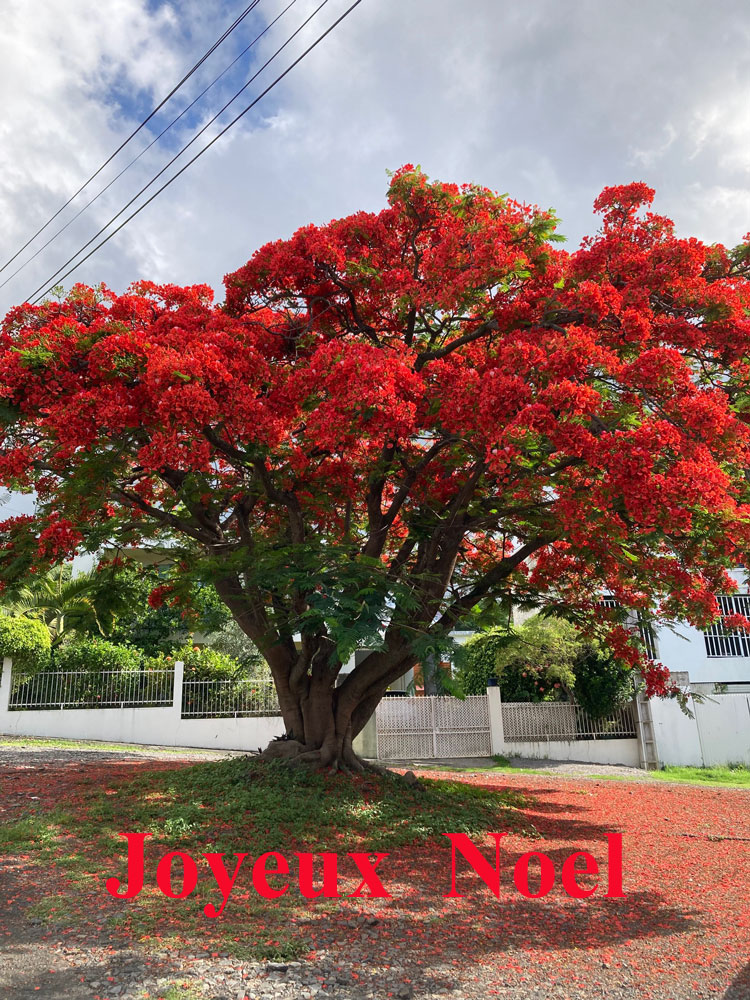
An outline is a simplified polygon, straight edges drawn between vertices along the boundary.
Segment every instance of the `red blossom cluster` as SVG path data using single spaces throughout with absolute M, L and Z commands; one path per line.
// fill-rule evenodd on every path
M 411 586 L 412 607 L 391 603 L 393 628 L 450 628 L 483 599 L 534 597 L 564 606 L 586 622 L 605 621 L 618 654 L 643 664 L 629 632 L 600 614 L 597 595 L 606 590 L 625 607 L 706 624 L 719 614 L 713 594 L 730 586 L 727 570 L 750 546 L 750 516 L 745 473 L 750 457 L 750 245 L 732 251 L 675 236 L 671 221 L 648 210 L 654 192 L 641 183 L 605 189 L 596 202 L 602 229 L 571 254 L 557 247 L 554 215 L 476 187 L 434 183 L 408 165 L 393 176 L 387 208 L 301 229 L 291 239 L 268 244 L 226 280 L 226 303 L 214 306 L 211 289 L 139 282 L 122 295 L 76 286 L 63 301 L 15 307 L 5 319 L 0 337 L 1 482 L 10 488 L 36 488 L 40 501 L 34 559 L 55 560 L 110 537 L 127 545 L 160 532 L 183 538 L 196 560 L 246 552 L 248 567 L 277 545 L 345 546 L 352 559 L 374 559 L 394 582 Z M 236 577 L 269 636 L 311 606 L 290 565 L 286 582 L 263 585 Z M 18 525 L 5 524 L 6 554 L 19 555 Z M 654 692 L 669 688 L 657 665 L 649 682 Z M 157 587 L 150 600 L 156 607 L 168 591 Z

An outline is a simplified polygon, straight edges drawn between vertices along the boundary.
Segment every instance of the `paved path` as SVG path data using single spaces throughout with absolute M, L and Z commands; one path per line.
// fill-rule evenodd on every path
M 601 776 L 636 778 L 649 780 L 648 772 L 641 769 L 621 765 L 591 764 L 569 761 L 559 761 L 514 757 L 510 761 L 510 766 L 520 771 L 530 770 L 544 772 L 545 777 L 571 777 L 580 778 Z M 434 771 L 456 769 L 469 772 L 479 771 L 495 767 L 496 763 L 492 758 L 486 757 L 473 758 L 417 759 L 410 761 L 387 761 L 387 766 L 399 769 L 406 768 L 420 768 Z M 494 773 L 501 773 L 499 769 Z

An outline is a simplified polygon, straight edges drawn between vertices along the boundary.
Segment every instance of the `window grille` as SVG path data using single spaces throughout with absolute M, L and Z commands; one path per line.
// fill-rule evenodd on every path
M 707 656 L 711 658 L 726 657 L 750 657 L 750 633 L 743 629 L 726 630 L 721 620 L 704 629 L 704 637 Z M 732 595 L 716 595 L 722 617 L 734 614 L 740 614 L 750 618 L 750 594 L 736 594 Z
M 641 611 L 633 613 L 628 611 L 628 619 L 626 624 L 637 630 L 644 647 L 647 656 L 653 660 L 657 659 L 658 651 L 654 629 L 645 614 Z M 612 595 L 604 595 L 599 602 L 600 606 L 614 609 L 622 607 Z

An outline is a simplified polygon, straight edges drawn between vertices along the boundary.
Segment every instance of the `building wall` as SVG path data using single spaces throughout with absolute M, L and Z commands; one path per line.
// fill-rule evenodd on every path
M 651 710 L 659 759 L 662 764 L 706 767 L 740 763 L 750 766 L 750 694 L 727 694 L 713 696 L 701 703 L 691 702 L 692 719 L 685 715 L 674 700 L 651 700 Z
M 627 766 L 636 768 L 640 766 L 638 743 L 637 739 L 624 738 L 622 739 L 521 742 L 504 742 L 500 752 L 506 756 L 545 760 L 566 761 Z
M 707 657 L 704 634 L 699 630 L 682 623 L 677 630 L 676 634 L 663 629 L 657 632 L 658 659 L 673 672 L 688 672 L 691 683 L 725 683 L 750 682 L 750 657 Z
M 673 672 L 689 672 L 690 685 L 697 684 L 750 684 L 750 657 L 708 657 L 704 635 L 702 631 L 682 622 L 674 632 L 664 629 L 658 630 L 656 635 L 658 659 Z M 747 570 L 734 570 L 731 575 L 737 584 L 740 593 L 748 593 L 750 589 L 747 578 Z

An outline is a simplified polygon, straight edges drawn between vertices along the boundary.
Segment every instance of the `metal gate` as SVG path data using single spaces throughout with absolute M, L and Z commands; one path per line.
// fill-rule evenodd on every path
M 379 759 L 402 760 L 489 756 L 491 752 L 490 724 L 488 699 L 485 694 L 461 699 L 448 696 L 386 697 L 377 708 L 376 717 L 377 748 Z

